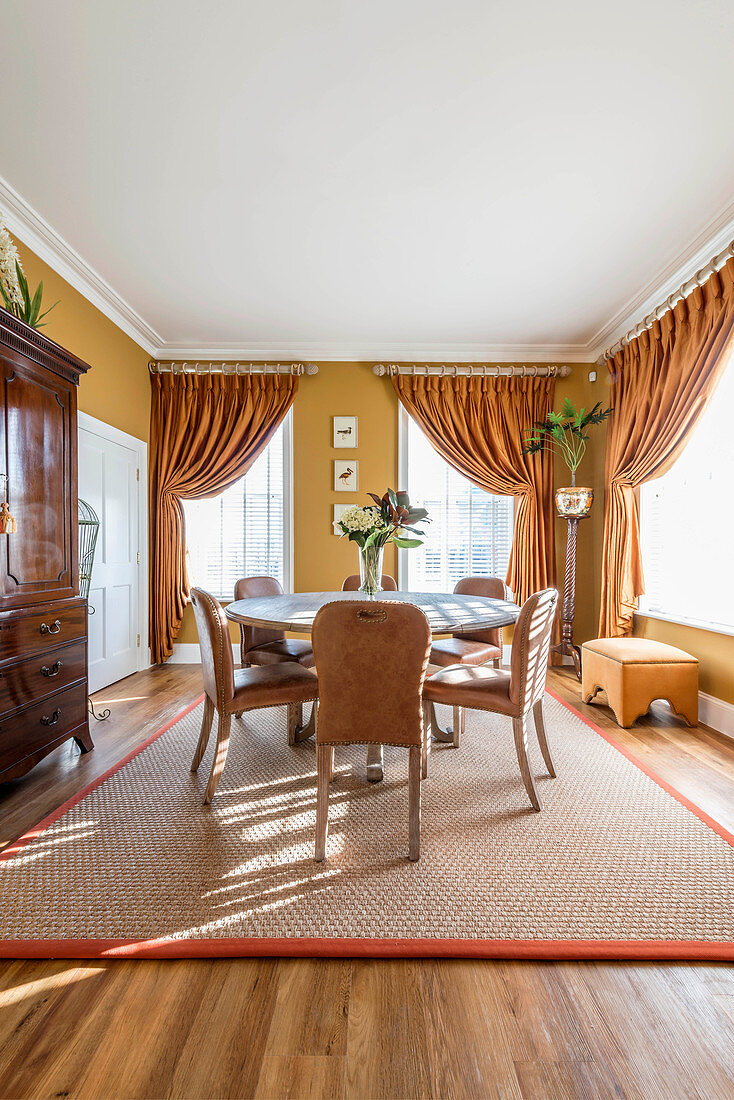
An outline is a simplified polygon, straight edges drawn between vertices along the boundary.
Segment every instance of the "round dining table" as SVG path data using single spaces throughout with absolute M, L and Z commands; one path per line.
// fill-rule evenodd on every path
M 310 633 L 317 613 L 323 605 L 336 601 L 363 601 L 371 603 L 380 600 L 403 602 L 415 605 L 425 614 L 433 635 L 470 633 L 514 624 L 521 608 L 509 601 L 465 594 L 451 594 L 428 592 L 383 591 L 372 597 L 359 591 L 337 592 L 327 591 L 284 594 L 275 596 L 255 597 L 232 602 L 224 610 L 228 620 L 245 625 L 301 633 Z M 367 778 L 375 783 L 383 778 L 383 754 L 381 745 L 369 745 L 367 755 Z M 433 736 L 438 740 L 451 740 L 451 731 L 441 731 L 432 711 Z M 315 733 L 315 705 L 310 720 L 301 737 L 305 739 Z

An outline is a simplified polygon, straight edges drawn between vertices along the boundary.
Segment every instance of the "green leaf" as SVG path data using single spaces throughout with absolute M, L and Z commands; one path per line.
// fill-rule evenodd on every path
M 397 537 L 394 537 L 392 541 L 400 548 L 405 548 L 405 549 L 417 547 L 422 545 L 422 540 L 416 539 L 409 539 Z
M 34 327 L 40 311 L 43 291 L 43 282 L 40 281 L 32 300 L 29 324 Z

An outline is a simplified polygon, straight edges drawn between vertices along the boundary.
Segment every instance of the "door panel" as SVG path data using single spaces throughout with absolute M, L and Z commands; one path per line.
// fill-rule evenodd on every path
M 76 525 L 69 522 L 68 502 L 71 498 L 76 513 L 76 497 L 74 492 L 75 422 L 71 392 L 66 382 L 35 371 L 32 366 L 6 364 L 4 373 L 5 409 L 2 431 L 11 510 L 18 522 L 18 531 L 5 542 L 6 574 L 3 578 L 0 594 L 12 601 L 7 606 L 73 596 L 76 591 Z
M 137 558 L 139 546 L 138 513 L 140 484 L 137 479 L 138 454 L 135 448 L 102 436 L 90 428 L 81 426 L 79 430 L 79 496 L 93 507 L 100 519 L 100 523 L 89 598 L 89 672 L 90 692 L 95 691 L 136 671 L 138 666 L 138 634 L 142 631 L 138 622 L 140 571 Z

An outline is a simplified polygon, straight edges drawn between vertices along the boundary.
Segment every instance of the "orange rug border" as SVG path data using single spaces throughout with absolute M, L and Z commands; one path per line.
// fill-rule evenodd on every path
M 50 939 L 0 940 L 0 959 L 93 959 L 122 960 L 266 957 L 443 958 L 543 960 L 676 961 L 734 962 L 734 941 L 623 940 L 521 940 L 447 939 L 269 938 L 120 940 L 54 940 Z M 104 773 L 0 852 L 0 863 L 13 856 L 180 721 L 203 701 L 202 694 Z M 630 752 L 613 737 L 552 690 L 546 689 L 549 695 L 579 719 L 725 841 L 734 847 L 734 835 Z

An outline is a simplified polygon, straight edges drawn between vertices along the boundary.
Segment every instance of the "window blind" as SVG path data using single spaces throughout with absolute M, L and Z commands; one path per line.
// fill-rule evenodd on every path
M 490 575 L 505 578 L 512 544 L 514 505 L 513 497 L 488 494 L 472 484 L 442 459 L 430 444 L 422 431 L 411 418 L 407 418 L 407 449 L 408 491 L 411 501 L 427 508 L 432 522 L 425 526 L 426 537 L 423 547 L 406 551 L 408 588 L 414 591 L 451 591 L 461 577 L 469 575 Z
M 734 404 L 734 371 L 731 360 L 707 408 L 694 429 L 684 450 L 673 467 L 662 477 L 643 484 L 640 491 L 641 544 L 646 592 L 640 601 L 640 610 L 676 620 L 730 631 L 734 630 L 734 586 L 731 582 L 732 543 L 734 539 L 734 514 L 731 504 L 734 475 L 734 433 L 731 427 L 731 410 Z
M 286 501 L 285 481 L 288 471 L 285 453 L 286 445 L 284 428 L 281 424 L 266 448 L 243 478 L 217 497 L 204 500 L 184 502 L 187 549 L 187 568 L 190 582 L 207 590 L 220 599 L 232 600 L 236 580 L 244 576 L 267 575 L 277 578 L 285 589 L 288 572 L 285 513 Z

